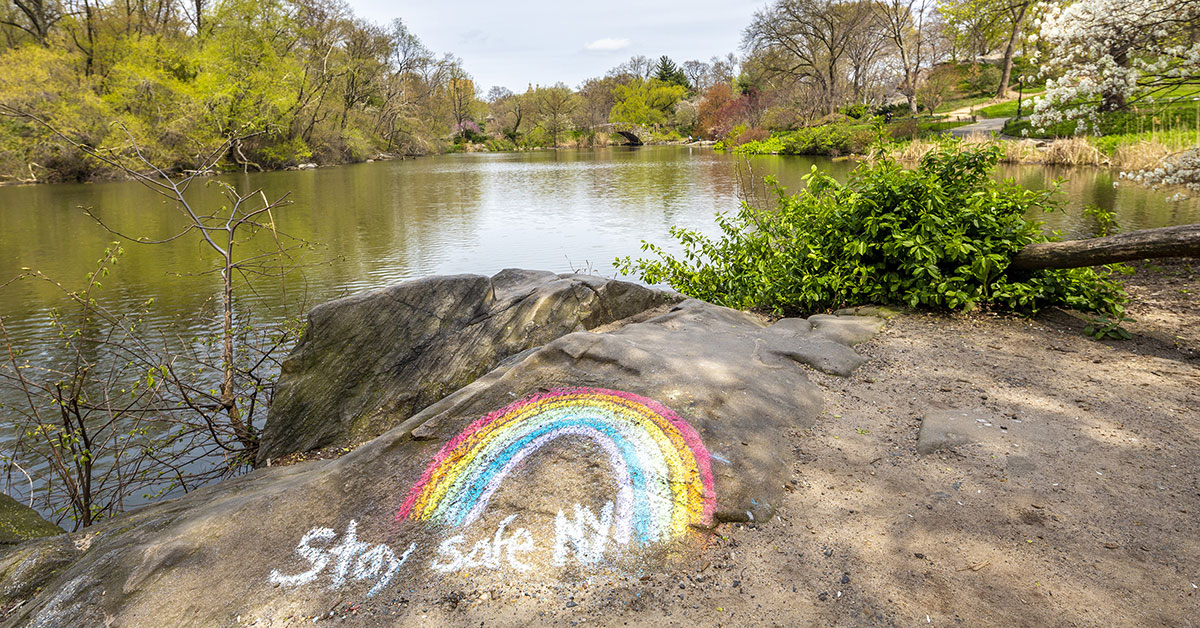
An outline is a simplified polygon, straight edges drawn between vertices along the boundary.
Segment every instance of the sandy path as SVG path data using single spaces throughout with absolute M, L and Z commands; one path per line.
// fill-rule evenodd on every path
M 884 333 L 860 347 L 873 359 L 849 379 L 810 374 L 825 390 L 826 412 L 812 429 L 778 434 L 790 442 L 794 472 L 778 516 L 763 524 L 727 524 L 717 527 L 695 568 L 664 574 L 585 578 L 569 584 L 481 590 L 469 587 L 432 599 L 418 593 L 394 612 L 410 624 L 493 625 L 924 625 L 1187 626 L 1200 624 L 1200 371 L 1200 266 L 1161 262 L 1130 277 L 1133 342 L 1096 342 L 1080 334 L 1081 321 L 1059 312 L 1032 319 L 986 315 L 905 315 L 892 320 Z M 967 430 L 975 442 L 922 456 L 915 451 L 923 417 L 952 407 L 982 419 Z

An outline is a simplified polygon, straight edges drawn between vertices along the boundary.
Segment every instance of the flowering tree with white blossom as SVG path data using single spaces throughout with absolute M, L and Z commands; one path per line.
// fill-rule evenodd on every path
M 1152 187 L 1171 186 L 1180 186 L 1194 193 L 1200 192 L 1200 146 L 1171 155 L 1165 159 L 1160 167 L 1133 173 L 1122 173 L 1122 177 L 1131 179 Z M 1182 199 L 1186 195 L 1182 192 L 1171 198 L 1176 199 Z
M 1077 0 L 1047 6 L 1040 22 L 1039 37 L 1046 52 L 1041 72 L 1048 77 L 1046 94 L 1036 101 L 1032 121 L 1036 127 L 1068 120 L 1078 120 L 1077 132 L 1082 133 L 1095 126 L 1100 113 L 1122 109 L 1139 100 L 1152 101 L 1156 95 L 1187 85 L 1200 87 L 1200 0 Z

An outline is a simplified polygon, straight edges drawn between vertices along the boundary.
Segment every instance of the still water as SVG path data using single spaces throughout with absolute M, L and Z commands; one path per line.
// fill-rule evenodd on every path
M 761 156 L 750 160 L 748 169 L 736 157 L 688 147 L 642 147 L 578 151 L 451 155 L 300 171 L 227 176 L 224 180 L 244 191 L 261 188 L 270 199 L 287 193 L 293 204 L 274 213 L 279 230 L 321 245 L 307 255 L 308 266 L 286 283 L 287 308 L 281 307 L 285 292 L 278 281 L 257 281 L 252 290 L 240 289 L 240 308 L 252 307 L 259 323 L 297 313 L 324 300 L 417 277 L 448 273 L 492 274 L 506 267 L 595 272 L 611 276 L 614 257 L 639 254 L 642 239 L 669 245 L 669 228 L 678 225 L 714 234 L 713 215 L 738 208 L 740 182 L 771 175 L 795 190 L 814 165 L 844 179 L 855 163 L 821 158 Z M 0 285 L 29 267 L 76 291 L 114 237 L 80 210 L 88 206 L 113 229 L 134 237 L 162 240 L 187 225 L 171 203 L 136 183 L 0 187 Z M 104 278 L 99 300 L 120 311 L 155 300 L 142 329 L 196 335 L 218 328 L 219 277 L 214 274 L 216 260 L 190 236 L 164 245 L 128 244 L 114 274 Z M 1167 195 L 1131 185 L 1114 185 L 1115 176 L 1107 170 L 1005 167 L 997 174 L 1038 189 L 1063 176 L 1068 212 L 1037 217 L 1072 237 L 1091 236 L 1096 225 L 1080 211 L 1089 203 L 1113 211 L 1124 230 L 1200 222 L 1200 201 L 1168 202 Z M 14 342 L 35 362 L 52 363 L 62 357 L 61 343 L 48 323 L 52 309 L 67 303 L 61 291 L 48 283 L 26 279 L 0 288 L 0 313 Z M 203 208 L 222 201 L 214 185 L 194 189 L 193 205 Z M 11 419 L 0 415 L 0 448 L 16 434 Z M 22 485 L 5 485 L 1 489 L 24 494 Z M 29 469 L 40 481 L 44 468 Z
M 614 257 L 638 254 L 641 239 L 665 244 L 673 224 L 713 232 L 712 215 L 738 207 L 737 158 L 705 149 L 681 147 L 643 147 L 577 151 L 450 155 L 302 171 L 235 175 L 225 179 L 245 190 L 260 188 L 271 198 L 287 193 L 294 204 L 275 213 L 279 229 L 323 245 L 306 256 L 311 264 L 288 287 L 289 301 L 302 297 L 309 305 L 344 294 L 435 274 L 464 272 L 490 274 L 509 266 L 562 271 L 591 269 L 610 276 Z M 26 267 L 39 270 L 72 288 L 82 288 L 84 276 L 114 238 L 79 209 L 88 206 L 119 232 L 153 239 L 171 235 L 185 225 L 167 202 L 134 182 L 0 187 L 0 284 Z M 156 299 L 150 324 L 173 323 L 205 328 L 215 319 L 205 317 L 218 295 L 217 276 L 194 274 L 212 269 L 215 262 L 194 240 L 186 238 L 167 245 L 129 245 L 115 273 L 105 280 L 102 300 L 117 305 Z M 1092 203 L 1114 212 L 1124 230 L 1200 222 L 1200 201 L 1169 202 L 1165 194 L 1122 183 L 1108 170 L 1009 166 L 997 173 L 1029 187 L 1044 187 L 1063 176 L 1068 212 L 1038 217 L 1071 237 L 1091 236 L 1095 224 L 1080 211 Z M 0 313 L 17 339 L 28 343 L 41 333 L 49 310 L 63 300 L 50 285 L 25 280 L 0 290 Z M 855 164 L 822 158 L 761 156 L 750 160 L 753 176 L 775 175 L 785 186 L 798 187 L 813 164 L 843 178 Z M 280 286 L 262 281 L 255 287 L 264 307 L 280 301 Z M 214 189 L 198 192 L 199 203 L 220 201 Z

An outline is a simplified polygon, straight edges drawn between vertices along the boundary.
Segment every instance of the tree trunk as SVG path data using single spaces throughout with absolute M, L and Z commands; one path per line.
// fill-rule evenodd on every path
M 222 381 L 220 391 L 220 402 L 228 417 L 236 439 L 252 460 L 256 453 L 257 441 L 253 431 L 253 426 L 247 426 L 238 407 L 235 386 L 235 363 L 236 359 L 233 323 L 234 297 L 233 274 L 235 267 L 233 251 L 236 244 L 234 227 L 228 229 L 228 237 L 225 250 L 224 267 L 221 274 L 223 281 L 222 304 Z
M 1169 257 L 1200 257 L 1200 224 L 1140 230 L 1117 235 L 1083 240 L 1037 243 L 1028 246 L 1013 257 L 1009 268 L 1024 270 L 1085 267 L 1141 259 Z
M 1003 64 L 1002 77 L 995 96 L 998 100 L 1006 97 L 1011 79 L 1011 74 L 1016 41 L 1019 30 L 1019 24 L 1014 23 L 1010 37 L 1006 47 L 1003 59 Z
M 996 94 L 996 98 L 1002 98 L 1006 97 L 1011 79 L 1011 74 L 1016 46 L 1019 36 L 1021 27 L 1029 6 L 1029 2 L 1024 2 L 1018 5 L 1011 5 L 1008 10 L 1011 23 L 1011 29 L 1003 60 L 1003 75 Z

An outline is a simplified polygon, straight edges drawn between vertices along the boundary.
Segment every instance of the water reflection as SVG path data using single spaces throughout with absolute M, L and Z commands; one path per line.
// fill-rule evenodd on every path
M 737 158 L 701 149 L 669 147 L 583 151 L 453 155 L 303 171 L 234 175 L 223 179 L 244 191 L 261 188 L 270 199 L 287 193 L 294 204 L 274 213 L 280 230 L 323 245 L 308 257 L 313 264 L 288 283 L 289 300 L 301 295 L 308 305 L 347 293 L 392 284 L 405 279 L 443 273 L 494 273 L 509 266 L 561 271 L 591 268 L 610 276 L 614 257 L 639 254 L 642 239 L 670 246 L 668 230 L 676 225 L 714 233 L 713 215 L 738 208 Z M 0 284 L 30 266 L 76 290 L 114 237 L 77 208 L 90 207 L 112 227 L 132 235 L 160 240 L 177 232 L 188 224 L 165 199 L 134 183 L 0 187 Z M 193 240 L 185 238 L 169 244 L 152 246 L 129 244 L 115 274 L 105 279 L 101 299 L 109 306 L 126 311 L 152 298 L 156 301 L 143 329 L 182 331 L 185 338 L 218 328 L 219 277 L 210 273 L 216 262 Z M 1200 202 L 1166 202 L 1166 195 L 1131 185 L 1117 185 L 1110 171 L 1004 166 L 997 174 L 1036 189 L 1061 176 L 1070 211 L 1037 217 L 1075 237 L 1092 235 L 1096 224 L 1080 212 L 1084 205 L 1095 204 L 1112 211 L 1125 229 L 1200 222 Z M 26 280 L 0 290 L 0 312 L 11 335 L 33 357 L 63 354 L 52 327 L 46 326 L 50 309 L 67 303 L 61 291 L 46 283 Z M 763 156 L 749 161 L 755 177 L 773 175 L 785 186 L 797 189 L 813 164 L 844 179 L 854 162 L 814 158 Z M 278 307 L 283 299 L 280 284 L 263 280 L 251 291 L 241 290 L 242 306 L 252 306 L 261 321 L 299 312 Z M 199 208 L 222 202 L 217 185 L 196 185 L 190 199 Z
M 646 147 L 577 151 L 453 155 L 304 171 L 236 175 L 225 178 L 245 191 L 260 186 L 270 198 L 287 192 L 295 204 L 276 213 L 279 228 L 323 245 L 310 259 L 330 261 L 305 269 L 304 279 L 311 302 L 420 276 L 460 272 L 491 273 L 514 266 L 565 271 L 590 267 L 610 275 L 613 257 L 638 253 L 641 239 L 667 243 L 672 224 L 712 233 L 714 213 L 737 209 L 736 158 L 703 149 L 680 147 Z M 33 267 L 69 284 L 78 283 L 113 238 L 77 208 L 88 205 L 116 229 L 156 239 L 172 234 L 186 224 L 162 198 L 134 183 L 0 187 L 0 281 L 18 273 L 21 267 Z M 117 274 L 106 281 L 103 300 L 118 305 L 156 298 L 155 323 L 179 320 L 204 327 L 203 313 L 218 293 L 215 277 L 194 277 L 214 264 L 195 243 L 186 239 L 164 246 L 128 245 Z M 1126 230 L 1200 221 L 1200 202 L 1166 202 L 1166 195 L 1129 184 L 1113 186 L 1117 179 L 1107 170 L 1002 166 L 997 174 L 1029 187 L 1044 187 L 1061 176 L 1070 211 L 1038 218 L 1074 237 L 1093 235 L 1095 224 L 1080 211 L 1088 203 L 1113 211 Z M 0 309 L 19 334 L 37 335 L 48 308 L 63 301 L 52 287 L 27 281 L 0 291 Z M 817 158 L 764 156 L 751 159 L 754 176 L 774 175 L 786 186 L 797 187 L 814 164 L 843 179 L 854 163 Z M 220 202 L 215 185 L 193 189 L 195 203 Z M 278 285 L 258 285 L 263 308 L 280 299 Z

